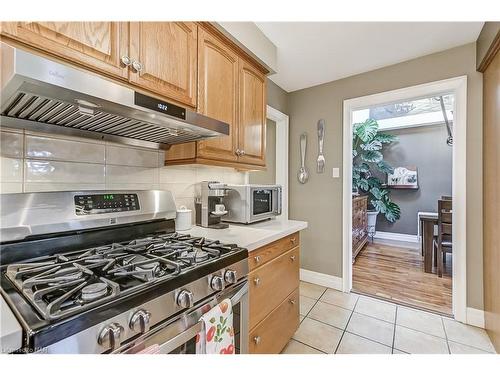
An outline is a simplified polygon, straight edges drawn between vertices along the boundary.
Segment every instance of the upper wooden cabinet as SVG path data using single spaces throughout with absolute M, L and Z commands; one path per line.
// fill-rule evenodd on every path
M 239 75 L 239 114 L 239 146 L 240 161 L 244 163 L 260 165 L 265 165 L 266 129 L 266 85 L 265 76 L 252 65 L 240 58 Z
M 203 22 L 2 22 L 0 31 L 3 39 L 11 43 L 27 46 L 37 51 L 121 80 L 125 84 L 181 105 L 186 105 L 205 115 L 229 123 L 230 135 L 192 143 L 172 146 L 166 154 L 166 164 L 186 164 L 197 163 L 228 166 L 244 169 L 265 169 L 266 105 L 266 70 L 245 52 L 209 23 Z
M 128 69 L 121 62 L 121 56 L 128 56 L 128 23 L 120 22 L 2 22 L 1 27 L 2 34 L 25 44 L 35 47 L 69 61 L 78 63 L 92 69 L 120 78 L 128 79 Z
M 238 139 L 237 119 L 238 115 L 238 57 L 236 53 L 220 40 L 203 29 L 199 27 L 198 43 L 198 111 L 203 114 L 230 124 L 230 135 L 198 142 L 198 155 L 203 158 L 230 161 L 237 161 L 237 156 L 236 152 Z
M 197 49 L 197 24 L 192 22 L 130 22 L 130 58 L 132 62 L 129 80 L 136 85 L 163 96 L 174 99 L 193 107 L 196 107 Z

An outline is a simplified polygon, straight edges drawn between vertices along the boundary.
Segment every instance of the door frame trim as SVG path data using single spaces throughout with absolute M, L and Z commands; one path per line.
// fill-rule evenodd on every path
M 288 220 L 288 168 L 289 160 L 288 162 L 289 148 L 289 116 L 274 108 L 268 105 L 267 106 L 266 118 L 276 122 L 276 184 L 282 185 L 282 214 L 276 218 L 278 219 L 283 220 Z
M 466 244 L 466 164 L 467 160 L 466 149 L 467 99 L 467 75 L 453 78 L 431 82 L 356 98 L 344 100 L 343 107 L 343 236 L 342 244 L 343 253 L 343 292 L 350 292 L 352 288 L 352 167 L 352 111 L 359 109 L 399 101 L 412 99 L 446 93 L 451 93 L 455 94 L 454 115 L 454 133 L 452 187 L 454 204 L 453 215 L 454 230 L 452 237 L 453 246 L 452 295 L 452 312 L 455 319 L 461 322 L 466 322 L 467 314 Z

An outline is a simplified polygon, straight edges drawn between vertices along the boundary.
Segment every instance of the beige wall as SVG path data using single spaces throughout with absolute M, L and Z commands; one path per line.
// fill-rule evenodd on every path
M 308 221 L 310 226 L 302 234 L 302 268 L 341 277 L 342 273 L 342 178 L 332 179 L 331 174 L 331 167 L 342 167 L 342 116 L 343 100 L 443 79 L 464 75 L 468 76 L 467 123 L 467 298 L 467 306 L 481 309 L 483 305 L 482 278 L 482 75 L 476 71 L 476 47 L 474 42 L 463 46 L 314 87 L 289 93 L 288 104 L 290 119 L 290 218 Z M 314 171 L 317 149 L 316 124 L 319 118 L 326 119 L 325 142 L 326 172 L 320 175 Z M 309 139 L 306 164 L 310 172 L 310 180 L 305 186 L 298 183 L 296 176 L 299 166 L 299 136 L 304 131 L 308 131 Z
M 286 91 L 282 89 L 277 85 L 273 82 L 267 78 L 267 104 L 283 113 L 287 114 L 289 113 L 288 108 L 288 95 Z
M 500 31 L 500 22 L 485 22 L 485 23 L 477 40 L 477 45 L 476 64 L 478 68 L 479 66 L 486 55 L 495 38 Z

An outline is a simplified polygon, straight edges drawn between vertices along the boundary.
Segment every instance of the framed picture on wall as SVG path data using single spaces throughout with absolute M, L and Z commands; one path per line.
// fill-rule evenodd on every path
M 398 167 L 394 168 L 394 172 L 388 174 L 387 180 L 387 184 L 389 188 L 409 189 L 418 189 L 418 175 L 416 166 L 408 166 L 404 167 Z

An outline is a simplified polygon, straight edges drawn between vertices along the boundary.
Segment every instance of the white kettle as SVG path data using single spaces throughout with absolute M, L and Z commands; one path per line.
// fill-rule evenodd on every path
M 192 228 L 192 210 L 187 208 L 186 206 L 181 206 L 177 209 L 176 213 L 176 217 L 175 226 L 176 231 L 181 231 L 188 230 Z

